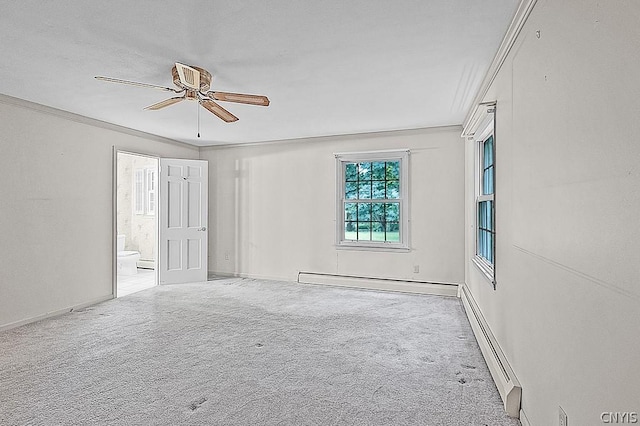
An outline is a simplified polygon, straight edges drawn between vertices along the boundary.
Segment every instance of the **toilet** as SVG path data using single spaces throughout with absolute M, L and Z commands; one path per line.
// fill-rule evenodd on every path
M 140 258 L 140 253 L 137 251 L 129 251 L 125 250 L 125 234 L 117 234 L 117 274 L 122 275 L 133 275 L 137 274 L 137 263 Z

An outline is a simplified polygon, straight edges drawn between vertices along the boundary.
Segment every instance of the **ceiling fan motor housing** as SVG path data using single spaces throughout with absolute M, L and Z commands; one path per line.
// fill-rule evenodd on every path
M 199 90 L 204 93 L 210 89 L 210 85 L 212 77 L 210 73 L 206 70 L 202 68 L 194 66 L 189 66 L 196 70 L 200 73 L 200 79 Z M 172 75 L 174 84 L 178 87 L 182 89 L 190 90 L 192 88 L 185 87 L 180 78 L 180 76 L 176 66 L 174 65 L 172 68 Z

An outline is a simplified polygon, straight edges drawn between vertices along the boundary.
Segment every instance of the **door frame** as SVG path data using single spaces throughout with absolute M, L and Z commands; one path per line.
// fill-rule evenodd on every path
M 118 163 L 117 158 L 119 153 L 156 159 L 157 162 L 156 179 L 159 179 L 160 156 L 154 154 L 132 151 L 133 150 L 118 148 L 115 144 L 112 148 L 112 153 L 113 159 L 112 166 L 112 298 L 117 298 L 117 207 L 117 181 Z M 154 262 L 155 266 L 154 273 L 154 284 L 158 286 L 158 261 L 159 239 L 159 208 L 156 204 L 155 226 L 155 255 Z M 158 203 L 159 197 L 156 195 L 156 203 Z M 156 184 L 157 191 L 159 192 L 158 184 Z

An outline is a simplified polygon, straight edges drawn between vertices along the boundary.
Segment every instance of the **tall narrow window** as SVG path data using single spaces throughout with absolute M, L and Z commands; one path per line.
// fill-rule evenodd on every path
M 475 262 L 490 279 L 494 282 L 495 248 L 496 241 L 495 222 L 495 149 L 493 126 L 492 121 L 477 141 L 477 155 L 478 161 L 476 185 L 477 190 L 476 199 L 476 251 Z
M 146 203 L 147 205 L 146 214 L 151 215 L 155 215 L 156 205 L 156 173 L 154 169 L 146 169 Z
M 336 155 L 338 178 L 338 246 L 343 247 L 407 249 L 408 245 L 408 151 L 358 153 Z
M 145 213 L 145 177 L 143 169 L 137 169 L 134 173 L 134 189 L 133 193 L 134 195 L 133 200 L 134 214 L 140 215 Z

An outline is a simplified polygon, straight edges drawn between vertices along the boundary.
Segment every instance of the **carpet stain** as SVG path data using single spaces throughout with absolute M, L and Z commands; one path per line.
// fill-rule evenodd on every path
M 264 346 L 262 343 L 256 343 L 255 346 L 256 347 L 260 348 Z
M 465 364 L 461 364 L 462 367 L 466 369 L 476 369 L 476 367 L 474 366 Z
M 464 378 L 460 378 L 458 381 L 459 383 L 464 385 L 465 383 L 466 385 L 467 380 L 463 377 Z
M 194 411 L 201 407 L 207 400 L 208 399 L 203 397 L 193 402 L 188 406 L 191 411 Z

